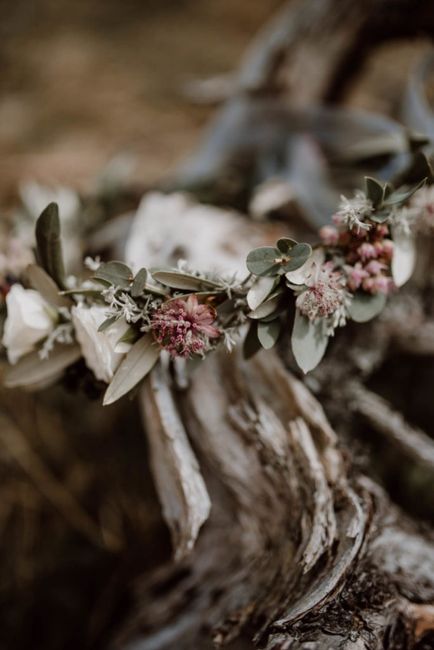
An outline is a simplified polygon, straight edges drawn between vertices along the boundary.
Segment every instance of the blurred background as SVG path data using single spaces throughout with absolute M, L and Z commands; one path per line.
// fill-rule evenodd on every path
M 41 0 L 26 2 L 2 0 L 0 32 L 0 146 L 2 154 L 0 165 L 1 189 L 3 196 L 14 192 L 18 181 L 28 178 L 83 186 L 119 151 L 130 151 L 137 155 L 137 179 L 151 183 L 160 178 L 190 151 L 212 109 L 188 101 L 186 89 L 191 81 L 232 72 L 252 37 L 282 2 L 275 0 L 254 0 L 235 2 L 228 0 L 144 0 L 76 2 Z
M 23 198 L 22 185 L 33 180 L 50 187 L 61 185 L 90 198 L 87 213 L 100 223 L 106 213 L 117 216 L 125 208 L 134 209 L 143 191 L 165 183 L 200 144 L 203 132 L 237 87 L 236 73 L 257 34 L 287 5 L 280 0 L 74 0 L 0 0 L 0 214 L 10 222 Z M 68 391 L 59 386 L 36 396 L 0 390 L 0 649 L 86 650 L 107 648 L 131 609 L 136 578 L 170 556 L 170 544 L 149 474 L 146 444 L 135 403 L 125 402 L 106 412 L 87 396 L 100 397 L 94 386 L 78 386 L 73 371 L 66 379 Z M 395 120 L 401 120 L 410 82 L 432 48 L 431 24 L 425 30 L 423 8 L 418 23 L 395 31 L 384 43 L 377 27 L 365 36 L 369 51 L 356 50 L 345 60 L 345 80 L 327 92 L 299 92 L 297 86 L 279 98 L 277 119 L 264 114 L 274 129 L 284 115 L 285 138 L 296 120 L 286 109 L 320 100 L 345 108 L 371 111 L 367 131 L 394 133 Z M 291 178 L 300 193 L 300 206 L 312 215 L 300 229 L 308 232 L 324 218 L 303 194 L 305 174 L 312 162 L 309 155 L 296 155 L 296 163 L 277 168 L 275 156 L 256 154 L 248 198 L 223 192 L 222 204 L 251 211 L 252 189 L 274 175 Z M 107 209 L 106 201 L 92 195 L 101 171 L 120 154 L 135 163 L 128 167 L 128 195 L 123 206 Z M 339 118 L 315 114 L 308 141 L 320 142 L 321 153 L 314 146 L 313 169 L 337 163 L 333 144 L 342 152 L 348 136 L 335 127 Z M 383 152 L 374 151 L 356 172 L 357 179 L 371 167 L 387 178 L 389 161 L 404 154 L 392 137 Z M 355 184 L 353 177 L 317 185 L 318 192 L 333 188 L 324 205 L 334 201 L 341 187 Z M 253 127 L 242 119 L 231 124 L 225 142 Z M 308 48 L 300 53 L 301 76 L 314 74 Z M 336 43 L 330 37 L 323 51 L 332 57 Z M 173 185 L 190 188 L 189 174 Z M 357 116 L 348 131 L 364 129 Z M 432 99 L 432 80 L 424 95 Z M 270 97 L 263 87 L 257 95 Z

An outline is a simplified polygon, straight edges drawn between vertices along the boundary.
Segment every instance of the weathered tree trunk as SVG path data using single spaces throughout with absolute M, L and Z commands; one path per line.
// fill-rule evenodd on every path
M 217 353 L 196 370 L 187 389 L 180 390 L 166 368 L 155 369 L 139 397 L 149 440 L 151 463 L 165 518 L 171 530 L 176 562 L 161 567 L 138 583 L 135 609 L 113 647 L 132 650 L 207 649 L 212 643 L 237 648 L 326 650 L 336 648 L 365 650 L 434 648 L 434 541 L 432 532 L 392 505 L 387 493 L 370 477 L 369 465 L 358 460 L 365 447 L 356 437 L 362 431 L 375 431 L 383 444 L 384 475 L 401 471 L 408 495 L 420 501 L 423 517 L 433 518 L 434 442 L 377 394 L 371 384 L 376 372 L 404 351 L 432 359 L 434 339 L 429 303 L 433 289 L 425 285 L 393 301 L 387 315 L 374 325 L 359 326 L 338 337 L 325 363 L 304 384 L 271 352 L 264 353 L 245 363 L 238 354 Z M 293 2 L 252 48 L 237 78 L 237 89 L 252 94 L 282 94 L 299 104 L 339 95 L 350 78 L 348 59 L 356 56 L 355 70 L 366 47 L 386 37 L 433 29 L 434 15 L 429 2 L 372 0 L 368 2 L 306 0 Z M 398 314 L 409 314 L 407 300 L 413 300 L 413 326 Z M 328 411 L 333 428 L 310 389 L 315 392 Z M 414 341 L 414 327 L 424 334 Z

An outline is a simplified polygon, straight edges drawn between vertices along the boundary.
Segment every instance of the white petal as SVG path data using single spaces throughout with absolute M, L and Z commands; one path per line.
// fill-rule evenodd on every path
M 393 279 L 397 287 L 404 285 L 410 278 L 414 269 L 416 258 L 416 249 L 414 237 L 410 234 L 393 232 L 392 235 L 394 245 L 392 263 L 392 273 Z

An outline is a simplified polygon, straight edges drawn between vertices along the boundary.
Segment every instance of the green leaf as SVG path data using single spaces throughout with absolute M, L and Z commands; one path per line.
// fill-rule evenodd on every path
M 367 322 L 381 313 L 385 306 L 386 302 L 386 295 L 381 293 L 375 294 L 369 294 L 365 292 L 356 292 L 349 307 L 349 314 L 352 320 L 360 323 Z
M 35 385 L 57 380 L 58 376 L 67 367 L 79 360 L 82 356 L 81 349 L 78 345 L 66 345 L 56 344 L 47 359 L 41 359 L 38 350 L 22 358 L 13 366 L 6 371 L 3 382 L 5 386 L 9 388 L 20 387 L 26 387 L 30 388 Z
M 41 266 L 56 283 L 61 289 L 65 289 L 65 270 L 63 260 L 60 230 L 60 224 L 58 206 L 56 203 L 50 203 L 41 214 L 36 223 L 35 231 L 37 246 L 37 255 Z
M 141 337 L 134 345 L 122 361 L 114 375 L 112 380 L 107 389 L 104 396 L 103 405 L 108 405 L 118 400 L 136 386 L 151 370 L 157 361 L 160 355 L 160 348 L 156 345 L 152 336 L 149 334 Z
M 94 274 L 94 279 L 107 283 L 111 285 L 120 287 L 124 289 L 128 289 L 132 279 L 132 271 L 127 265 L 122 262 L 116 261 L 110 261 L 112 262 L 102 263 Z
M 390 182 L 386 182 L 384 186 L 384 199 L 385 199 L 394 191 L 394 187 L 393 186 Z
M 425 184 L 427 178 L 423 178 L 420 182 L 413 186 L 407 189 L 403 190 L 401 189 L 397 191 L 392 192 L 388 198 L 384 202 L 384 206 L 390 206 L 400 204 L 405 202 L 419 189 Z
M 104 320 L 98 328 L 98 332 L 102 332 L 104 331 L 116 322 L 119 318 L 119 316 L 112 316 Z
M 129 327 L 122 336 L 118 340 L 116 345 L 123 343 L 132 344 L 136 342 L 140 336 L 140 334 L 137 329 L 133 327 Z
M 291 250 L 288 256 L 289 260 L 287 262 L 283 263 L 282 268 L 285 273 L 288 272 L 294 271 L 301 267 L 305 263 L 312 253 L 312 249 L 310 245 L 306 243 L 299 243 L 294 246 Z
M 280 263 L 275 261 L 282 257 L 282 253 L 276 247 L 261 247 L 250 251 L 247 257 L 246 264 L 249 271 L 256 276 L 274 276 L 278 274 L 280 267 Z
M 148 274 L 146 268 L 141 268 L 138 272 L 134 278 L 131 288 L 131 296 L 134 298 L 140 296 L 145 290 L 147 282 L 147 276 Z
M 329 338 L 325 329 L 325 323 L 321 320 L 313 322 L 301 314 L 297 308 L 295 315 L 294 324 L 291 339 L 292 349 L 296 362 L 303 372 L 307 373 L 316 367 L 323 357 L 327 347 Z
M 281 298 L 283 295 L 283 289 L 279 289 L 263 302 L 253 311 L 248 314 L 249 318 L 257 320 L 262 319 L 269 316 L 273 313 L 278 309 Z
M 375 179 L 371 177 L 365 177 L 366 191 L 367 198 L 371 200 L 374 208 L 376 208 L 380 206 L 383 200 L 384 194 L 384 189 L 382 185 Z
M 251 287 L 246 297 L 248 305 L 251 310 L 255 310 L 270 294 L 279 282 L 279 278 L 275 277 L 257 277 Z
M 152 277 L 157 281 L 164 285 L 174 289 L 193 291 L 204 289 L 212 289 L 221 288 L 221 285 L 217 283 L 207 279 L 200 278 L 191 274 L 184 273 L 176 270 L 161 270 L 157 269 L 151 271 Z
M 371 221 L 373 221 L 377 223 L 384 223 L 390 218 L 391 214 L 390 210 L 381 210 L 381 211 L 374 213 L 369 217 Z
M 258 322 L 257 336 L 263 348 L 268 350 L 272 348 L 276 343 L 279 337 L 281 329 L 281 322 L 278 318 L 274 320 L 269 322 Z
M 280 238 L 277 242 L 277 247 L 281 253 L 286 254 L 288 254 L 297 244 L 298 243 L 294 240 L 289 238 Z
M 261 350 L 261 344 L 258 338 L 257 329 L 258 331 L 258 323 L 255 321 L 251 321 L 250 326 L 247 333 L 243 343 L 243 355 L 245 359 L 249 359 L 253 357 L 257 352 Z
M 60 293 L 59 292 L 59 288 L 52 278 L 46 273 L 43 268 L 35 264 L 30 264 L 26 269 L 25 273 L 27 281 L 32 288 L 39 292 L 44 299 L 51 305 L 57 307 L 71 307 L 71 301 Z

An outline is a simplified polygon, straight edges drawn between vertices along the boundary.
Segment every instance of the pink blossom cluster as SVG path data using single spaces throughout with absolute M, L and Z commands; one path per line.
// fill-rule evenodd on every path
M 377 224 L 371 223 L 369 229 L 353 229 L 343 228 L 339 218 L 334 220 L 337 225 L 331 226 L 324 226 L 320 231 L 320 236 L 324 245 L 329 248 L 336 249 L 336 253 L 343 258 L 343 267 L 346 274 L 348 289 L 353 292 L 361 289 L 371 294 L 383 293 L 388 294 L 394 287 L 391 275 L 391 262 L 393 254 L 393 243 L 389 236 L 389 227 L 385 224 Z
M 306 277 L 305 284 L 306 289 L 299 294 L 296 301 L 296 305 L 302 314 L 313 321 L 319 318 L 327 318 L 344 310 L 347 301 L 348 295 L 345 289 L 346 282 L 343 274 L 339 271 L 335 269 L 332 262 L 326 262 L 318 265 L 314 264 L 312 268 L 312 272 Z
M 187 299 L 181 298 L 164 302 L 154 313 L 151 322 L 151 329 L 156 340 L 162 348 L 167 350 L 172 357 L 180 357 L 187 358 L 196 354 L 203 354 L 210 346 L 210 340 L 218 338 L 222 332 L 213 324 L 216 319 L 216 313 L 213 307 L 200 303 L 195 295 L 190 295 Z

